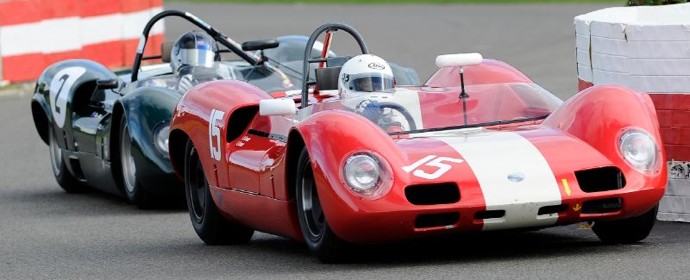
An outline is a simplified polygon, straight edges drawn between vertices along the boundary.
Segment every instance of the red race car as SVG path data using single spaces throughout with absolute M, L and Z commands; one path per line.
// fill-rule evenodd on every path
M 512 229 L 535 229 L 587 221 L 594 223 L 592 229 L 602 241 L 610 243 L 632 243 L 646 238 L 654 225 L 657 206 L 665 190 L 667 172 L 654 107 L 648 95 L 617 86 L 596 86 L 581 92 L 564 103 L 517 70 L 498 60 L 483 59 L 479 54 L 441 55 L 435 60 L 440 69 L 423 86 L 394 86 L 385 62 L 370 55 L 359 33 L 345 24 L 325 24 L 313 33 L 306 46 L 302 92 L 269 93 L 242 81 L 213 81 L 194 87 L 178 103 L 171 126 L 170 157 L 177 174 L 184 179 L 190 217 L 195 231 L 206 244 L 247 243 L 255 230 L 301 240 L 324 262 L 338 261 L 349 244 L 369 244 L 464 232 Z M 312 45 L 323 33 L 328 47 L 332 31 L 346 31 L 357 41 L 363 54 L 350 58 L 311 58 Z

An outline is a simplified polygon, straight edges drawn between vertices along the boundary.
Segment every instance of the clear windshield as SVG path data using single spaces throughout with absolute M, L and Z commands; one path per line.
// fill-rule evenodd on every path
M 460 98 L 460 87 L 435 88 L 429 87 L 396 89 L 394 93 L 379 93 L 366 95 L 356 98 L 342 99 L 313 104 L 309 114 L 324 110 L 337 109 L 343 109 L 355 112 L 378 124 L 382 129 L 390 133 L 397 133 L 411 131 L 437 130 L 447 128 L 478 127 L 543 119 L 561 105 L 562 101 L 537 85 L 532 83 L 504 83 L 502 84 L 486 84 L 468 85 L 466 89 L 467 97 Z

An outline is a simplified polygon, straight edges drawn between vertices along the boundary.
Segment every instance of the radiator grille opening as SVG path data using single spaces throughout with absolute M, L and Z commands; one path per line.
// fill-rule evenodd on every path
M 567 204 L 562 204 L 558 205 L 554 205 L 541 207 L 538 211 L 538 215 L 552 214 L 557 213 L 563 212 L 567 210 Z
M 405 189 L 405 196 L 409 202 L 415 205 L 426 205 L 447 204 L 451 204 L 460 201 L 460 192 L 458 186 L 453 183 L 443 183 L 439 184 L 431 184 L 410 186 Z
M 593 169 L 577 171 L 575 173 L 576 178 L 580 187 L 583 191 L 588 193 L 597 192 L 620 189 L 626 185 L 625 178 L 621 171 L 616 167 L 602 167 Z
M 480 211 L 475 214 L 475 219 L 478 220 L 488 219 L 497 218 L 501 218 L 505 216 L 505 210 L 489 210 L 485 211 Z
M 622 200 L 619 198 L 607 198 L 609 199 L 604 199 L 588 201 L 584 201 L 582 209 L 582 213 L 587 214 L 592 214 L 607 213 L 619 211 L 622 207 Z
M 84 180 L 85 178 L 84 174 L 81 167 L 80 162 L 78 159 L 74 158 L 69 158 L 70 163 L 72 168 L 73 173 L 74 171 L 74 176 L 79 179 Z
M 418 216 L 415 220 L 415 228 L 426 228 L 446 226 L 450 226 L 455 224 L 459 221 L 459 217 L 460 217 L 459 213 L 442 213 L 440 214 L 423 214 Z

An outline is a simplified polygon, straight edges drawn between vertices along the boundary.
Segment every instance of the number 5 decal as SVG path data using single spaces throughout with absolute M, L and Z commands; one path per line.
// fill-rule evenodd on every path
M 68 67 L 57 72 L 50 84 L 49 95 L 49 100 L 54 122 L 61 128 L 64 126 L 66 111 L 67 100 L 70 92 L 75 81 L 85 73 L 87 69 L 80 67 Z
M 213 109 L 210 116 L 209 125 L 209 144 L 211 157 L 216 160 L 220 162 L 221 154 L 221 133 L 220 126 L 221 128 L 224 112 L 214 109 Z
M 458 163 L 463 163 L 465 160 L 460 159 L 445 157 L 438 157 L 434 155 L 429 155 L 410 165 L 402 167 L 403 170 L 408 173 L 414 170 L 413 175 L 422 178 L 431 180 L 432 179 L 437 179 L 451 169 L 451 165 L 444 163 L 445 162 Z M 438 168 L 432 173 L 428 173 L 418 168 L 423 165 Z

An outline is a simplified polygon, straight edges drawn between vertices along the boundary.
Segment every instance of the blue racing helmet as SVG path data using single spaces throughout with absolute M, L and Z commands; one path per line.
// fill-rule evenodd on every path
M 178 73 L 180 69 L 185 66 L 193 66 L 212 67 L 215 60 L 217 51 L 215 41 L 213 38 L 204 32 L 196 31 L 188 32 L 180 36 L 173 45 L 171 56 L 171 67 L 174 73 Z

